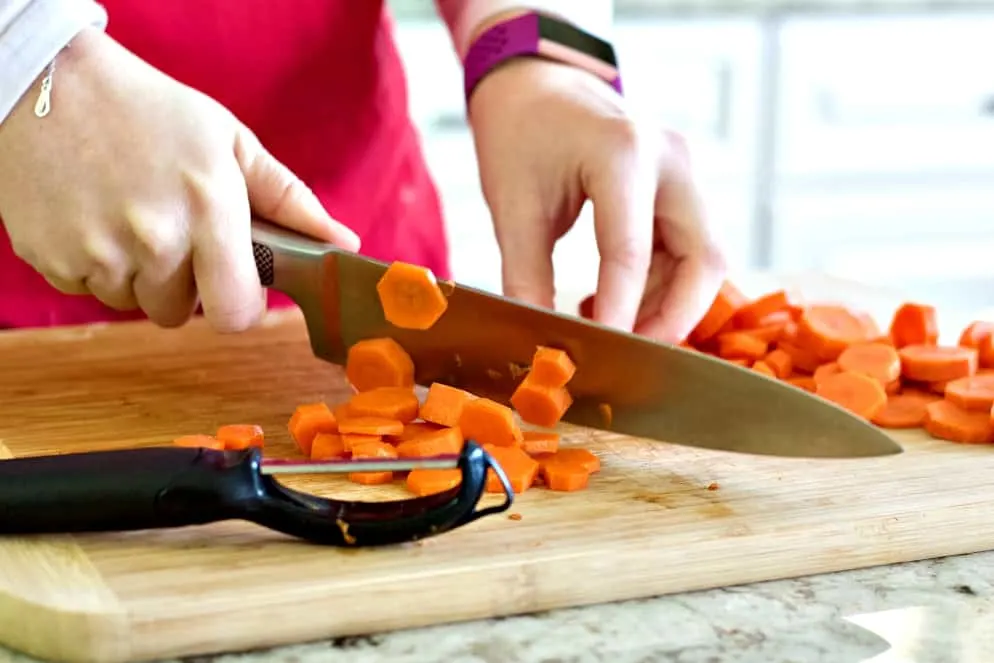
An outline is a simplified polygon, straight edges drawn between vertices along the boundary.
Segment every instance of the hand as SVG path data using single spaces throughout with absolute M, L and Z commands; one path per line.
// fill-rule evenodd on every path
M 196 310 L 198 295 L 208 322 L 219 331 L 238 331 L 253 325 L 266 306 L 251 247 L 250 211 L 268 220 L 354 251 L 359 241 L 351 231 L 330 218 L 310 190 L 262 147 L 254 135 L 221 105 L 152 68 L 99 30 L 86 30 L 56 60 L 51 114 L 41 119 L 32 114 L 39 87 L 30 90 L 0 127 L 0 211 L 15 252 L 63 293 L 93 295 L 113 309 L 141 309 L 154 322 L 167 327 L 182 325 Z
M 483 193 L 491 212 L 501 253 L 504 294 L 541 306 L 553 307 L 554 293 L 552 254 L 554 244 L 573 226 L 587 198 L 593 202 L 595 231 L 600 261 L 593 319 L 608 325 L 674 343 L 684 339 L 709 308 L 725 274 L 725 262 L 707 224 L 691 174 L 685 146 L 677 135 L 643 127 L 632 119 L 621 96 L 590 73 L 565 65 L 537 59 L 520 59 L 495 70 L 480 83 L 470 101 L 469 112 L 479 163 Z

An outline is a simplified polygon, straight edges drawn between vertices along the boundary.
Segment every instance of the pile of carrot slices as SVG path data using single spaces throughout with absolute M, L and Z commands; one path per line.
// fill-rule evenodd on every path
M 994 443 L 994 322 L 974 321 L 964 329 L 955 345 L 938 343 L 937 309 L 924 303 L 904 302 L 893 313 L 886 332 L 867 313 L 834 303 L 811 303 L 801 306 L 791 302 L 785 290 L 776 290 L 750 300 L 732 283 L 726 280 L 707 313 L 681 346 L 717 357 L 793 385 L 835 403 L 885 429 L 923 429 L 933 438 L 960 443 Z M 580 315 L 590 318 L 594 300 L 590 296 L 580 305 Z

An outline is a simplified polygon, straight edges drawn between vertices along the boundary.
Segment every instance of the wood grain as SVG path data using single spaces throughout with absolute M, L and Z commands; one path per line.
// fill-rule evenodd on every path
M 898 435 L 908 452 L 896 457 L 849 461 L 816 461 L 751 457 L 702 451 L 564 426 L 565 443 L 589 447 L 601 456 L 603 468 L 587 492 L 566 494 L 534 489 L 519 497 L 514 508 L 523 519 L 492 518 L 417 545 L 367 551 L 325 549 L 300 543 L 253 525 L 236 522 L 166 531 L 2 541 L 0 545 L 0 642 L 42 658 L 110 663 L 243 649 L 594 603 L 994 549 L 994 449 L 928 441 L 919 432 Z M 349 393 L 339 370 L 312 357 L 299 316 L 291 313 L 271 316 L 265 325 L 246 334 L 217 336 L 198 322 L 170 332 L 141 324 L 0 334 L 0 437 L 15 456 L 169 443 L 177 434 L 208 431 L 223 423 L 250 422 L 265 426 L 272 455 L 292 453 L 285 424 L 296 403 L 318 399 L 340 401 Z M 370 496 L 374 491 L 339 478 L 298 478 L 287 483 L 322 494 Z M 380 498 L 405 496 L 400 488 L 375 489 Z

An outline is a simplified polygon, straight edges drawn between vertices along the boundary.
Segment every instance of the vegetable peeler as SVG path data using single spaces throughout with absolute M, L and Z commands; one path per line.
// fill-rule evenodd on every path
M 239 518 L 315 544 L 344 547 L 368 547 L 410 542 L 446 532 L 510 508 L 514 492 L 499 464 L 478 444 L 468 440 L 460 454 L 414 459 L 373 459 L 321 461 L 265 460 L 259 448 L 234 451 L 181 447 L 155 447 L 21 458 L 0 461 L 0 534 L 15 535 L 126 531 L 183 527 Z M 412 499 L 374 502 L 346 501 L 319 497 L 284 486 L 275 477 L 282 474 L 347 473 L 421 469 L 460 469 L 462 482 L 447 491 Z M 503 503 L 476 510 L 487 483 L 488 470 L 492 470 L 502 485 L 505 497 Z

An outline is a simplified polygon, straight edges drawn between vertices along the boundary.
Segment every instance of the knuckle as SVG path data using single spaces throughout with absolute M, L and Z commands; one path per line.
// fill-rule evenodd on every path
M 220 187 L 208 177 L 201 175 L 187 173 L 183 175 L 186 203 L 186 224 L 174 224 L 170 227 L 173 231 L 180 230 L 179 237 L 171 237 L 172 241 L 182 241 L 191 231 L 190 227 L 194 225 L 224 223 L 231 217 L 230 204 L 222 193 L 223 187 Z M 225 191 L 230 195 L 230 191 Z
M 125 222 L 134 245 L 134 250 L 144 263 L 150 262 L 154 264 L 175 261 L 178 254 L 182 255 L 186 254 L 184 243 L 188 241 L 187 225 L 184 216 L 165 217 L 148 213 L 132 208 L 125 211 Z

